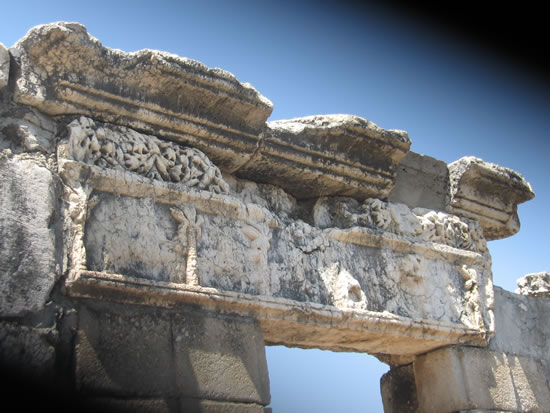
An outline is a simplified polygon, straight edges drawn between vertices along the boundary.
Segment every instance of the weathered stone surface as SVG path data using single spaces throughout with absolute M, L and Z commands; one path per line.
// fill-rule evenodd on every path
M 0 150 L 10 149 L 14 153 L 25 151 L 30 152 L 37 151 L 45 153 L 52 153 L 55 149 L 55 139 L 57 132 L 57 127 L 55 122 L 50 118 L 42 114 L 38 111 L 30 107 L 10 103 L 3 106 L 0 103 Z
M 179 394 L 207 399 L 255 403 L 266 406 L 270 401 L 269 379 L 265 355 L 263 335 L 257 323 L 238 317 L 216 317 L 205 315 L 183 314 L 172 317 L 172 333 L 176 380 Z
M 550 300 L 536 297 L 523 296 L 495 287 L 495 313 L 496 333 L 490 344 L 490 348 L 494 350 L 533 358 L 538 360 L 546 366 L 548 378 L 550 376 L 550 332 L 548 328 L 548 316 L 550 312 Z
M 362 199 L 369 197 L 385 198 L 393 186 L 396 166 L 405 155 L 410 147 L 410 141 L 406 132 L 395 130 L 385 130 L 371 122 L 359 117 L 350 115 L 321 115 L 294 119 L 268 122 L 258 153 L 242 168 L 237 172 L 239 176 L 257 181 L 278 185 L 297 198 L 305 199 L 328 195 L 339 195 L 350 196 Z
M 162 181 L 178 183 L 187 187 L 194 187 L 216 193 L 228 193 L 229 187 L 222 177 L 219 169 L 199 150 L 175 144 L 169 141 L 163 141 L 153 136 L 141 134 L 128 128 L 97 122 L 85 117 L 81 117 L 67 125 L 67 137 L 66 144 L 60 146 L 59 153 L 61 157 L 102 167 L 131 172 Z
M 10 58 L 8 50 L 0 41 L 0 90 L 7 86 L 9 78 L 10 64 Z
M 177 395 L 172 350 L 172 341 L 169 317 L 160 312 L 143 309 L 128 308 L 90 307 L 83 305 L 79 310 L 79 326 L 76 345 L 76 377 L 77 389 L 83 394 L 102 396 L 113 395 L 132 397 L 140 396 L 145 397 Z
M 246 403 L 239 403 L 223 402 L 211 400 L 182 399 L 180 404 L 181 410 L 179 411 L 188 412 L 213 413 L 265 413 L 271 409 L 264 410 L 264 406 L 258 404 Z
M 352 198 L 320 199 L 308 213 L 290 196 L 271 186 L 228 179 L 229 194 L 218 194 L 130 172 L 126 165 L 96 164 L 89 159 L 89 149 L 78 155 L 82 140 L 69 137 L 59 149 L 60 171 L 65 183 L 66 219 L 74 234 L 66 239 L 72 273 L 68 285 L 74 294 L 93 297 L 99 285 L 120 290 L 119 299 L 129 300 L 126 287 L 139 285 L 144 300 L 159 303 L 154 295 L 163 290 L 173 297 L 164 304 L 170 306 L 183 299 L 209 306 L 217 302 L 218 310 L 252 313 L 259 319 L 267 342 L 284 344 L 405 355 L 414 355 L 445 344 L 460 343 L 483 344 L 492 333 L 492 285 L 485 241 L 474 223 L 446 213 L 417 209 L 373 199 L 360 203 Z M 296 308 L 306 307 L 318 315 L 304 318 L 295 313 Z M 92 130 L 83 147 L 88 148 L 100 127 Z M 310 224 L 294 217 L 301 214 L 309 214 Z M 352 315 L 353 319 L 334 329 L 334 324 Z M 77 124 L 78 136 L 84 135 L 81 119 Z M 384 338 L 389 328 L 393 331 L 391 340 Z M 119 159 L 136 155 L 121 153 Z M 102 130 L 116 130 L 103 124 Z
M 521 278 L 517 280 L 518 286 L 519 287 L 516 291 L 516 293 L 530 296 L 539 297 L 550 298 L 550 274 L 546 272 L 540 272 L 536 273 L 528 274 Z
M 383 404 L 385 413 L 414 413 L 418 412 L 418 405 L 414 371 L 412 364 L 402 366 L 392 367 L 390 371 L 382 376 L 380 385 Z
M 144 50 L 133 53 L 127 53 L 105 47 L 79 24 L 59 22 L 35 27 L 10 50 L 21 66 L 16 82 L 14 99 L 18 102 L 37 107 L 45 113 L 53 115 L 78 113 L 128 126 L 190 144 L 207 153 L 219 166 L 233 171 L 244 163 L 257 148 L 258 136 L 272 110 L 272 104 L 249 84 L 241 83 L 230 73 L 220 69 L 211 69 L 199 62 L 164 52 Z
M 539 361 L 530 357 L 520 356 L 471 347 L 441 349 L 418 357 L 414 364 L 420 411 L 428 413 L 433 412 L 443 413 L 480 408 L 490 410 L 502 410 L 516 412 L 547 412 L 550 405 L 550 386 Z
M 0 155 L 0 313 L 5 316 L 20 316 L 30 312 L 36 312 L 43 308 L 55 283 L 56 273 L 55 258 L 56 254 L 54 233 L 51 224 L 55 206 L 55 199 L 52 174 L 45 166 L 41 158 L 32 159 L 27 156 L 10 156 L 5 152 Z
M 396 168 L 396 178 L 395 185 L 389 195 L 388 200 L 393 202 L 404 203 L 412 209 L 418 207 L 431 209 L 441 211 L 445 211 L 447 207 L 449 199 L 449 173 L 446 163 L 428 156 L 409 151 Z
M 182 307 L 176 312 L 163 309 L 89 302 L 81 307 L 76 349 L 76 377 L 79 391 L 83 394 L 98 397 L 114 396 L 129 398 L 189 397 L 197 399 L 209 399 L 266 404 L 270 402 L 269 385 L 262 332 L 257 325 L 249 320 L 206 313 L 197 313 Z
M 98 411 L 112 413 L 179 413 L 179 400 L 175 398 L 150 398 L 142 399 L 124 398 L 102 397 L 96 397 L 92 398 L 82 398 L 80 408 L 84 408 L 88 411 Z M 182 411 L 192 413 L 196 411 L 200 413 L 200 410 L 184 410 Z
M 520 226 L 519 219 L 517 213 L 517 205 L 531 199 L 535 196 L 529 183 L 518 173 L 510 169 L 486 162 L 478 158 L 472 157 L 464 157 L 459 160 L 449 164 L 450 182 L 450 204 L 449 209 L 452 213 L 478 220 L 483 228 L 485 238 L 489 240 L 502 238 L 518 233 Z
M 54 374 L 55 353 L 55 349 L 48 341 L 49 330 L 46 329 L 23 327 L 14 323 L 0 322 L 0 376 L 4 381 L 7 377 L 7 372 L 18 375 L 17 379 L 22 380 L 34 380 L 38 383 L 42 382 L 46 383 L 53 378 Z

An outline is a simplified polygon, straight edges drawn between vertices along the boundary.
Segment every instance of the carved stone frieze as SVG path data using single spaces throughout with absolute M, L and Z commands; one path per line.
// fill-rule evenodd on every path
M 489 240 L 504 238 L 519 232 L 520 224 L 517 212 L 517 205 L 533 198 L 535 195 L 529 183 L 518 173 L 510 169 L 493 164 L 474 157 L 465 157 L 448 165 L 450 178 L 450 204 L 448 209 L 452 213 L 479 221 L 482 227 L 485 238 Z
M 65 147 L 60 148 L 61 157 L 102 167 L 130 171 L 144 176 L 153 179 L 177 183 L 187 186 L 218 193 L 226 193 L 230 190 L 223 178 L 220 171 L 201 151 L 171 142 L 161 140 L 153 136 L 142 134 L 128 128 L 100 122 L 85 117 L 81 117 L 71 122 L 67 127 L 68 141 Z
M 403 204 L 382 201 L 378 199 L 366 199 L 363 203 L 347 198 L 320 198 L 314 206 L 314 219 L 315 225 L 321 228 L 335 227 L 342 228 L 350 228 L 355 226 L 371 228 L 415 238 L 419 241 L 426 241 L 443 244 L 456 248 L 482 253 L 487 252 L 487 246 L 480 227 L 477 222 L 446 213 L 422 208 L 411 209 Z
M 161 180 L 150 179 L 124 168 L 118 170 L 67 159 L 59 165 L 67 187 L 76 188 L 82 179 L 87 187 L 75 203 L 74 215 L 81 218 L 73 228 L 79 241 L 73 244 L 83 258 L 67 284 L 69 291 L 76 296 L 93 296 L 106 288 L 113 299 L 151 301 L 152 305 L 176 305 L 180 300 L 233 313 L 253 314 L 262 324 L 268 342 L 292 345 L 313 345 L 329 349 L 386 352 L 390 354 L 413 355 L 438 346 L 461 342 L 482 346 L 492 334 L 489 288 L 491 274 L 481 240 L 467 244 L 465 234 L 443 236 L 439 231 L 456 232 L 455 217 L 445 214 L 425 217 L 428 211 L 411 211 L 403 205 L 368 199 L 363 204 L 353 199 L 320 200 L 315 207 L 314 226 L 292 217 L 297 206 L 281 189 L 232 183 L 229 194 L 196 191 Z M 477 293 L 472 295 L 459 268 L 464 265 L 477 274 Z M 351 317 L 356 323 L 340 323 L 341 317 Z M 235 196 L 239 186 L 247 193 Z M 384 341 L 383 347 L 373 344 L 377 339 Z M 288 333 L 281 336 L 281 327 Z

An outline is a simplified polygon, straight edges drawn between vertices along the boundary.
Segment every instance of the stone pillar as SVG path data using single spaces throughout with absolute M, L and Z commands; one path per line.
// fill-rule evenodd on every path
M 413 365 L 409 364 L 404 366 L 392 367 L 389 372 L 382 376 L 381 381 L 381 391 L 383 404 L 385 413 L 414 413 L 418 411 L 418 403 L 416 393 L 417 393 Z
M 550 312 L 550 300 L 543 297 L 532 297 L 515 294 L 495 287 L 495 311 L 496 333 L 487 348 L 480 348 L 461 346 L 442 348 L 416 357 L 414 364 L 414 373 L 420 412 L 450 412 L 483 409 L 493 411 L 520 412 L 550 412 L 550 335 L 548 331 L 548 316 Z
M 269 381 L 262 332 L 253 320 L 197 311 L 187 307 L 176 310 L 157 309 L 143 306 L 124 305 L 85 300 L 81 303 L 75 349 L 75 378 L 78 395 L 90 406 L 101 406 L 118 411 L 193 412 L 216 412 L 263 413 L 265 405 L 270 402 Z

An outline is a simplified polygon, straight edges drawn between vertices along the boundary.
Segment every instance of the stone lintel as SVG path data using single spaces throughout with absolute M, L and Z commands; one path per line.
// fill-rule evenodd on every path
M 7 86 L 9 77 L 10 62 L 10 58 L 8 50 L 0 41 L 0 90 Z
M 350 196 L 359 199 L 364 199 L 369 197 L 386 198 L 394 184 L 396 166 L 408 151 L 411 143 L 406 132 L 398 130 L 386 130 L 367 120 L 354 115 L 318 115 L 307 117 L 268 122 L 259 151 L 251 161 L 238 171 L 239 176 L 257 181 L 279 185 L 298 199 L 305 199 L 328 195 Z
M 66 115 L 79 114 L 113 122 L 186 143 L 207 151 L 210 157 L 222 168 L 233 171 L 244 163 L 257 148 L 258 136 L 272 110 L 272 103 L 249 84 L 240 82 L 230 73 L 221 69 L 208 67 L 199 62 L 164 52 L 149 50 L 128 53 L 105 47 L 79 24 L 59 22 L 35 27 L 11 49 L 21 68 L 16 81 L 14 98 L 17 102 L 33 106 L 50 115 Z
M 502 238 L 510 236 L 518 232 L 520 227 L 519 219 L 517 213 L 517 205 L 533 198 L 535 195 L 529 183 L 518 173 L 510 169 L 493 164 L 474 157 L 465 157 L 448 165 L 450 177 L 450 212 L 479 221 L 483 228 L 485 238 L 489 240 Z
M 537 297 L 550 298 L 550 274 L 546 272 L 540 272 L 528 274 L 521 278 L 517 280 L 518 288 L 515 292 L 524 295 Z
M 153 281 L 114 274 L 89 271 L 79 271 L 66 284 L 69 294 L 74 297 L 98 299 L 127 304 L 133 304 L 164 308 L 179 308 L 182 304 L 195 305 L 205 310 L 213 310 L 218 314 L 237 315 L 256 319 L 262 330 L 266 344 L 306 348 L 316 348 L 337 351 L 346 351 L 403 355 L 421 354 L 449 344 L 462 343 L 477 346 L 487 346 L 486 334 L 474 328 L 469 329 L 447 323 L 414 320 L 384 312 L 363 311 L 339 308 L 312 303 L 303 303 L 283 298 L 258 296 L 198 286 L 166 282 Z

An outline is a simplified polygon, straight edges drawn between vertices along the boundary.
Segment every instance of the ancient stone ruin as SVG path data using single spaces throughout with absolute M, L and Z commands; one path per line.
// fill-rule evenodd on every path
M 2 369 L 92 406 L 115 410 L 169 412 L 262 412 L 271 401 L 264 345 L 273 345 L 371 353 L 392 367 L 380 382 L 385 412 L 448 412 L 465 411 L 550 412 L 550 279 L 547 273 L 530 274 L 521 280 L 518 295 L 493 286 L 488 240 L 511 236 L 519 230 L 517 205 L 534 197 L 531 187 L 519 173 L 469 156 L 449 164 L 409 151 L 411 143 L 405 131 L 384 129 L 355 115 L 321 115 L 267 123 L 273 104 L 250 85 L 239 82 L 231 73 L 164 52 L 147 50 L 131 53 L 106 48 L 77 23 L 57 23 L 35 27 L 9 50 L 0 43 L 0 353 Z

